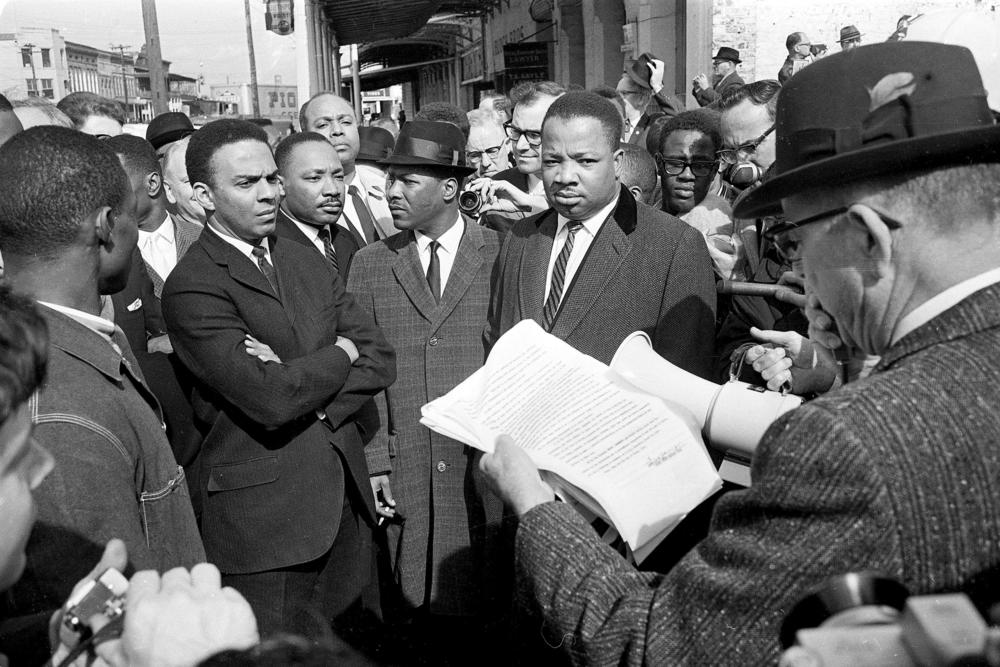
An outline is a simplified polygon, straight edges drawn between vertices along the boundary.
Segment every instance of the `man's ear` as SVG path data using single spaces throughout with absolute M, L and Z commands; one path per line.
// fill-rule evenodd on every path
M 163 186 L 167 201 L 173 205 L 177 205 L 177 199 L 173 192 L 171 187 L 168 182 L 164 180 L 163 182 Z
M 453 201 L 458 195 L 461 189 L 461 185 L 462 179 L 455 177 L 449 177 L 442 181 L 441 186 L 442 198 L 449 203 Z
M 192 185 L 194 193 L 194 200 L 207 211 L 215 211 L 214 198 L 211 188 L 206 184 L 201 182 L 197 182 Z
M 105 246 L 110 245 L 115 222 L 111 206 L 102 206 L 94 211 L 85 221 L 86 232 L 89 236 L 91 230 L 99 246 Z
M 862 255 L 859 259 L 863 260 L 868 270 L 864 273 L 873 278 L 885 278 L 890 268 L 893 257 L 892 238 L 892 230 L 875 210 L 864 204 L 856 204 L 851 207 L 849 212 L 852 218 L 861 229 L 863 236 L 857 240 L 854 250 Z
M 156 198 L 159 194 L 164 184 L 161 175 L 157 172 L 150 172 L 147 177 L 146 182 L 146 195 L 151 198 Z
M 613 159 L 615 171 L 616 179 L 620 181 L 624 160 L 624 149 L 619 148 L 614 151 L 613 155 Z
M 636 201 L 641 203 L 645 203 L 643 191 L 637 186 L 633 185 L 628 187 L 628 189 L 632 194 Z

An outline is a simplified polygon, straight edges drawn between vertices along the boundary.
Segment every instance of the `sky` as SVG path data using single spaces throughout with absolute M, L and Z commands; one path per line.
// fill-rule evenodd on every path
M 243 0 L 156 0 L 162 57 L 171 62 L 170 72 L 193 77 L 204 75 L 206 85 L 228 84 L 249 82 L 249 65 Z M 16 27 L 56 28 L 66 40 L 106 50 L 112 45 L 124 44 L 137 51 L 145 42 L 142 17 L 141 0 L 0 0 L 0 32 L 10 32 Z M 283 84 L 295 84 L 295 51 L 294 36 L 279 36 L 265 30 L 265 8 L 263 0 L 249 0 L 259 84 L 274 83 L 277 75 Z

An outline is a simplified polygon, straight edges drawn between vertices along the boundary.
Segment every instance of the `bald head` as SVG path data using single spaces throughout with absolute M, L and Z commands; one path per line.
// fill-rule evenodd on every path
M 349 101 L 332 93 L 326 92 L 315 95 L 306 102 L 300 110 L 300 124 L 302 132 L 315 132 L 324 136 L 333 145 L 348 176 L 353 173 L 355 161 L 360 145 L 357 120 L 352 106 Z

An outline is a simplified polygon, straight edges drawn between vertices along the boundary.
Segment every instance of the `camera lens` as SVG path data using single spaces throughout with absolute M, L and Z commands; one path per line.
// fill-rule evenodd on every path
M 481 198 L 478 192 L 472 191 L 463 191 L 459 197 L 459 208 L 467 214 L 472 215 L 477 214 L 482 202 Z

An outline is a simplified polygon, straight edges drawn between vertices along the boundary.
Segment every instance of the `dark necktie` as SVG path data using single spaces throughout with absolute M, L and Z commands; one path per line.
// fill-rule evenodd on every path
M 632 125 L 630 120 L 626 117 L 624 124 L 624 135 L 626 139 L 630 138 L 632 130 Z
M 324 252 L 325 256 L 335 271 L 339 271 L 339 266 L 337 257 L 332 243 L 330 229 L 325 226 L 321 228 L 320 227 L 318 235 L 323 244 Z
M 279 294 L 276 274 L 274 268 L 268 260 L 266 252 L 264 248 L 260 246 L 255 246 L 252 251 L 253 256 L 255 257 L 259 268 L 269 283 L 275 295 Z
M 362 228 L 366 244 L 372 243 L 378 239 L 373 220 L 369 211 L 365 198 L 360 192 L 356 185 L 349 186 L 349 192 L 354 204 L 355 211 Z
M 549 294 L 543 309 L 543 325 L 546 331 L 550 330 L 561 301 L 567 264 L 573 248 L 575 236 L 583 225 L 581 221 L 569 221 L 567 225 L 567 235 L 565 243 L 557 258 L 553 269 Z
M 434 297 L 436 302 L 440 302 L 441 291 L 440 278 L 440 261 L 437 253 L 440 243 L 436 241 L 432 241 L 429 246 L 430 252 L 430 259 L 426 276 L 427 281 L 431 292 Z

